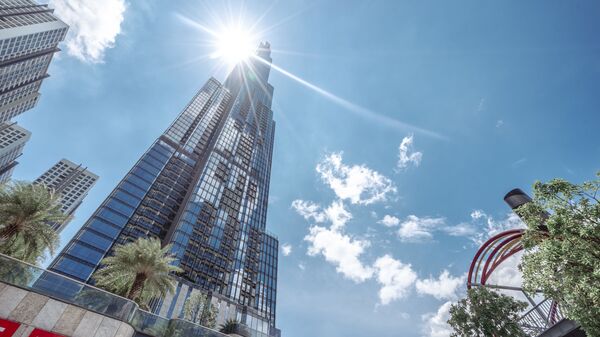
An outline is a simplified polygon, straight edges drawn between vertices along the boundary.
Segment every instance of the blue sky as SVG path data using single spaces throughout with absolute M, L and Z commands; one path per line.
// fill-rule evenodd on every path
M 339 104 L 273 70 L 270 81 L 276 89 L 273 107 L 277 127 L 272 170 L 268 226 L 290 250 L 279 256 L 278 325 L 286 336 L 448 336 L 444 322 L 449 304 L 464 292 L 464 275 L 480 241 L 493 231 L 518 225 L 501 198 L 512 187 L 528 189 L 534 181 L 562 177 L 577 182 L 592 178 L 600 166 L 598 82 L 600 78 L 599 3 L 592 1 L 425 2 L 421 1 L 307 1 L 300 0 L 227 2 L 197 1 L 53 0 L 53 6 L 72 27 L 69 40 L 50 68 L 51 77 L 44 82 L 40 104 L 17 119 L 21 125 L 33 132 L 14 178 L 32 180 L 62 157 L 85 164 L 101 178 L 61 237 L 66 243 L 144 151 L 169 124 L 210 75 L 223 80 L 224 70 L 216 68 L 220 61 L 203 56 L 211 53 L 208 35 L 185 24 L 175 14 L 183 14 L 210 27 L 230 12 L 241 12 L 251 23 L 271 8 L 258 27 L 267 31 L 261 36 L 272 43 L 274 64 L 361 108 Z M 518 274 L 508 268 L 501 276 L 505 282 L 518 282 Z

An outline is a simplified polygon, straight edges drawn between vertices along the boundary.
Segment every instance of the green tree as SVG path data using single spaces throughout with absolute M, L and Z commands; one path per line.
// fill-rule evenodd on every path
M 600 272 L 600 202 L 598 194 L 600 187 L 600 171 L 596 180 L 577 185 L 561 179 L 554 179 L 547 183 L 537 182 L 533 185 L 533 201 L 519 208 L 517 212 L 524 220 L 527 225 L 523 240 L 525 251 L 521 266 L 524 280 L 524 288 L 529 291 L 540 290 L 548 297 L 558 302 L 563 313 L 570 319 L 577 321 L 587 333 L 588 336 L 600 336 Z
M 174 291 L 174 282 L 173 273 L 181 272 L 181 268 L 171 265 L 175 259 L 169 252 L 170 246 L 161 247 L 160 240 L 153 238 L 141 238 L 133 242 L 117 246 L 114 251 L 114 255 L 101 260 L 103 267 L 93 275 L 97 286 L 130 299 L 145 307 L 151 299 Z
M 47 248 L 53 254 L 59 242 L 57 232 L 50 227 L 49 223 L 63 221 L 67 219 L 60 209 L 59 197 L 44 185 L 21 182 L 15 182 L 0 186 L 0 253 L 34 264 L 40 262 Z
M 507 336 L 516 337 L 527 336 L 517 323 L 520 313 L 527 307 L 526 303 L 518 301 L 509 296 L 504 295 L 488 289 L 484 287 L 477 287 L 467 290 L 467 297 L 452 305 L 450 309 L 450 318 L 447 323 L 454 329 L 452 337 L 503 337 Z
M 216 319 L 218 314 L 218 310 L 212 306 L 209 296 L 198 291 L 192 294 L 186 301 L 184 307 L 184 317 L 185 319 L 209 328 L 214 328 L 216 325 Z
M 229 335 L 236 334 L 244 337 L 248 337 L 250 335 L 247 329 L 238 321 L 233 319 L 230 319 L 220 326 L 219 332 Z

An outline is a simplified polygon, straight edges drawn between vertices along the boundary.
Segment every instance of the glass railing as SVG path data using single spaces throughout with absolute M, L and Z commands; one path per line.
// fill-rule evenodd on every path
M 130 323 L 134 328 L 137 331 L 150 336 L 159 337 L 165 337 L 170 336 L 169 331 L 169 319 L 141 310 L 137 310 L 133 318 Z
M 216 331 L 193 323 L 188 321 L 177 319 L 172 319 L 169 328 L 169 337 L 223 337 L 227 336 L 222 333 Z
M 17 287 L 35 292 L 103 315 L 117 319 L 121 321 L 129 322 L 138 308 L 137 304 L 127 299 L 64 276 L 0 254 L 0 281 Z
M 0 254 L 0 282 L 37 293 L 128 323 L 138 332 L 144 335 L 155 337 L 225 337 L 227 335 L 188 321 L 179 319 L 169 319 L 141 310 L 135 302 L 70 278 L 38 267 L 4 255 Z M 269 337 L 266 335 L 246 327 L 251 337 Z
M 135 314 L 131 323 L 135 330 L 143 334 L 156 337 L 225 337 L 226 335 L 216 331 L 188 321 L 179 319 L 168 319 L 139 309 Z

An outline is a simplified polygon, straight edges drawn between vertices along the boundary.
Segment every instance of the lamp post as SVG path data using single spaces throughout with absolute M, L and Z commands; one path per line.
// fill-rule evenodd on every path
M 519 188 L 515 188 L 509 192 L 504 196 L 504 200 L 519 217 L 521 220 L 525 220 L 521 216 L 517 211 L 520 207 L 528 203 L 532 202 L 532 198 Z M 539 230 L 544 231 L 548 231 L 547 226 L 543 222 L 538 226 Z M 541 215 L 544 220 L 548 219 L 549 215 L 545 210 Z

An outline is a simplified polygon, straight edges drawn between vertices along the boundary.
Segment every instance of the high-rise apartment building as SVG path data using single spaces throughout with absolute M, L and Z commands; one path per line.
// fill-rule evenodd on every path
M 200 291 L 211 294 L 213 303 L 219 308 L 219 322 L 233 317 L 250 327 L 254 336 L 279 335 L 275 322 L 278 245 L 277 238 L 266 232 L 266 221 L 270 174 L 275 126 L 271 105 L 273 88 L 268 82 L 271 61 L 269 43 L 260 43 L 256 58 L 238 64 L 223 84 L 212 78 L 197 93 L 173 123 L 150 147 L 53 262 L 50 269 L 85 282 L 93 282 L 92 274 L 99 268 L 101 259 L 110 254 L 116 245 L 130 242 L 141 237 L 155 237 L 172 246 L 172 253 L 177 257 L 177 265 L 183 269 L 175 292 L 152 303 L 152 312 L 168 318 L 182 317 L 185 300 L 195 292 Z
M 38 4 L 32 0 L 0 0 L 0 122 L 5 122 L 35 106 L 40 95 L 39 90 L 43 80 L 48 77 L 47 70 L 54 53 L 60 50 L 57 47 L 58 43 L 63 40 L 69 27 L 52 14 L 53 10 L 44 4 Z
M 31 133 L 27 130 L 15 124 L 2 123 L 0 126 L 0 183 L 6 182 L 11 178 L 13 170 L 18 163 L 16 159 L 21 156 L 24 147 L 26 143 L 31 137 Z
M 66 159 L 62 159 L 33 182 L 37 184 L 43 184 L 47 187 L 52 190 L 60 196 L 61 211 L 68 217 L 65 221 L 58 223 L 52 223 L 53 228 L 60 232 L 69 222 L 73 217 L 74 213 L 95 183 L 99 177 L 81 165 L 78 165 Z

